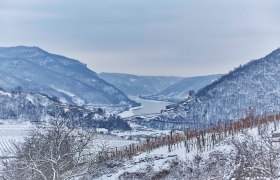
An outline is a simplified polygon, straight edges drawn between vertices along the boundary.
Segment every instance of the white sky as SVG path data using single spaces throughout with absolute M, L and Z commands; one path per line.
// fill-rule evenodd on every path
M 97 72 L 118 72 L 147 75 L 167 75 L 190 76 L 221 73 L 225 73 L 232 69 L 253 59 L 261 58 L 276 48 L 280 47 L 280 0 L 213 0 L 209 1 L 203 0 L 71 0 L 0 0 L 0 46 L 14 46 L 19 45 L 38 46 L 45 50 L 77 59 L 87 64 L 93 70 Z

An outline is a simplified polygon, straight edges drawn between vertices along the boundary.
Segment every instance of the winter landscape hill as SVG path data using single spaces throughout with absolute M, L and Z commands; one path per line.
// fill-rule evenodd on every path
M 66 57 L 49 53 L 37 47 L 33 47 L 17 46 L 19 47 L 0 48 L 0 73 L 1 77 L 0 82 L 0 87 L 10 92 L 15 87 L 20 86 L 24 92 L 42 93 L 57 97 L 62 101 L 67 103 L 83 105 L 104 106 L 108 105 L 123 106 L 127 106 L 134 105 L 134 102 L 130 100 L 127 96 L 117 89 L 114 86 L 99 78 L 96 73 L 88 69 L 86 65 L 76 60 L 70 59 Z
M 47 0 L 0 0 L 0 180 L 280 180 L 280 23 L 280 1 L 262 1 L 252 0 L 228 1 L 164 0 L 160 1 L 144 0 L 89 0 L 85 1 Z
M 28 93 L 18 92 L 20 91 L 7 92 L 3 90 L 0 90 L 0 120 L 3 122 L 11 122 L 15 124 L 22 122 L 44 123 L 53 119 L 52 115 L 58 115 L 63 116 L 73 123 L 81 122 L 84 127 L 97 128 L 97 127 L 104 128 L 111 130 L 119 129 L 124 130 L 130 130 L 130 126 L 123 120 L 116 115 L 109 113 L 104 110 L 100 108 L 87 108 L 83 106 L 74 105 L 62 103 L 56 98 L 43 94 Z
M 239 67 L 200 90 L 194 95 L 182 100 L 176 104 L 170 106 L 160 114 L 151 114 L 151 116 L 137 116 L 129 118 L 125 121 L 116 115 L 108 113 L 100 108 L 89 108 L 81 105 L 75 101 L 71 104 L 60 102 L 58 98 L 40 93 L 30 93 L 24 92 L 25 83 L 33 81 L 28 80 L 22 82 L 22 88 L 16 87 L 5 88 L 11 91 L 0 90 L 0 129 L 4 132 L 0 132 L 0 142 L 3 146 L 0 150 L 0 158 L 9 158 L 9 163 L 2 165 L 2 175 L 8 179 L 21 179 L 23 175 L 27 178 L 31 176 L 35 179 L 39 179 L 42 175 L 63 177 L 62 179 L 104 179 L 205 179 L 246 179 L 254 177 L 256 179 L 274 179 L 279 177 L 279 152 L 279 146 L 275 146 L 272 138 L 279 135 L 280 107 L 279 94 L 280 84 L 280 50 L 278 49 L 261 59 L 252 61 L 245 65 Z M 11 71 L 2 72 L 4 77 L 17 72 L 11 70 L 13 66 L 18 70 L 17 64 L 30 69 L 29 63 L 19 63 L 21 59 L 14 58 L 11 64 L 2 56 L 2 65 Z M 58 164 L 55 160 L 48 161 L 48 157 L 53 155 L 52 151 L 57 151 L 54 159 L 63 156 L 67 156 L 63 161 L 67 166 L 62 165 L 57 169 L 51 167 Z M 29 120 L 37 125 L 43 119 L 44 124 L 36 126 L 28 124 L 17 125 L 18 121 Z M 6 78 L 5 83 L 21 81 L 21 75 L 13 79 Z M 13 142 L 21 145 L 21 151 L 17 152 L 12 146 Z M 27 70 L 20 69 L 22 77 L 35 77 L 26 75 Z M 63 144 L 62 148 L 55 146 L 58 139 Z M 22 172 L 21 163 L 26 163 L 27 169 Z M 9 129 L 15 130 L 14 137 L 8 133 Z M 42 158 L 47 161 L 46 165 L 41 166 Z M 38 134 L 32 134 L 32 129 L 38 130 Z M 38 71 L 46 70 L 38 65 Z M 68 122 L 63 127 L 59 125 L 64 122 Z M 75 155 L 68 157 L 73 151 Z M 93 135 L 94 139 L 86 139 L 93 137 L 87 135 Z M 34 168 L 40 171 L 34 173 Z M 257 115 L 266 115 L 261 118 Z M 188 131 L 181 131 L 177 129 L 183 129 Z M 65 70 L 67 74 L 72 72 Z M 66 138 L 60 138 L 62 134 Z M 47 83 L 52 83 L 46 79 Z M 72 163 L 77 163 L 74 167 Z M 75 178 L 71 176 L 75 173 Z M 83 130 L 87 131 L 83 134 Z M 32 167 L 35 163 L 36 167 Z
M 181 128 L 185 128 L 191 126 L 202 126 L 207 124 L 211 124 L 213 125 L 223 121 L 233 121 L 247 116 L 252 114 L 257 115 L 261 115 L 275 111 L 279 111 L 280 107 L 280 103 L 279 99 L 280 95 L 280 49 L 278 49 L 263 58 L 256 60 L 254 60 L 243 66 L 241 66 L 223 76 L 218 80 L 207 86 L 201 90 L 193 97 L 191 97 L 163 111 L 161 115 L 141 122 L 141 124 L 145 124 L 151 127 L 164 129 Z
M 165 101 L 176 102 L 183 99 L 188 97 L 190 89 L 196 92 L 220 78 L 223 75 L 209 75 L 207 76 L 201 76 L 185 78 L 182 80 L 173 84 L 165 89 L 159 93 L 152 95 L 140 96 L 143 98 L 147 99 Z
M 140 76 L 128 74 L 114 73 L 101 73 L 100 72 L 99 77 L 112 84 L 123 92 L 127 95 L 130 96 L 145 95 L 158 93 L 160 92 L 171 85 L 185 78 L 181 77 L 177 77 L 161 76 Z

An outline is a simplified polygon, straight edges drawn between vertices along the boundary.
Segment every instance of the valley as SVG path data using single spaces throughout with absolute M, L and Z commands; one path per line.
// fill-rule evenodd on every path
M 0 89 L 0 116 L 1 120 L 0 131 L 0 158 L 4 161 L 1 165 L 2 174 L 6 177 L 11 176 L 15 178 L 16 174 L 9 174 L 10 171 L 22 171 L 9 163 L 33 167 L 40 172 L 45 170 L 36 163 L 45 162 L 52 166 L 59 166 L 59 170 L 53 169 L 53 173 L 58 173 L 66 166 L 59 162 L 67 163 L 67 168 L 72 168 L 72 173 L 87 179 L 176 179 L 199 179 L 207 177 L 200 169 L 206 169 L 212 166 L 213 160 L 217 162 L 215 168 L 224 170 L 223 177 L 247 177 L 247 170 L 241 165 L 232 164 L 238 158 L 247 161 L 249 157 L 243 159 L 238 154 L 253 150 L 248 147 L 242 147 L 243 137 L 249 137 L 245 141 L 257 147 L 268 148 L 272 151 L 279 149 L 276 138 L 273 143 L 270 139 L 279 133 L 279 114 L 278 91 L 271 91 L 279 88 L 278 78 L 280 50 L 278 49 L 261 59 L 252 61 L 224 75 L 219 75 L 196 77 L 189 81 L 184 78 L 172 77 L 143 77 L 125 74 L 119 75 L 105 74 L 114 80 L 112 85 L 100 79 L 101 83 L 116 90 L 118 98 L 125 98 L 127 102 L 100 104 L 88 104 L 77 95 L 78 91 L 71 93 L 68 85 L 62 89 L 52 88 L 64 96 L 55 96 L 50 92 L 43 88 L 38 92 L 34 89 L 27 90 L 21 81 L 14 81 L 15 88 L 9 88 L 7 79 L 4 88 Z M 171 89 L 183 89 L 186 95 L 177 99 L 169 100 L 170 95 L 162 96 L 161 101 L 152 99 L 153 93 L 146 94 L 149 82 L 158 87 L 157 83 L 163 81 L 167 84 L 160 88 L 167 92 Z M 131 84 L 125 93 L 114 87 L 131 80 L 132 77 L 141 79 L 141 83 Z M 264 168 L 270 168 L 270 173 L 251 174 L 250 177 L 277 177 L 277 171 L 265 163 Z M 206 170 L 214 179 L 221 178 L 221 174 L 214 169 Z M 34 52 L 33 48 L 14 48 L 24 54 Z M 256 151 L 266 157 L 272 155 L 278 160 L 278 154 L 271 154 L 261 151 Z M 230 160 L 231 164 L 225 165 L 223 159 L 215 159 L 218 155 Z M 180 81 L 188 82 L 188 87 L 193 87 L 193 89 L 182 87 Z M 80 158 L 71 157 L 69 162 L 67 153 L 72 153 Z M 262 139 L 269 146 L 260 144 L 258 139 Z M 11 65 L 9 61 L 3 59 L 2 63 L 8 63 L 7 68 Z M 31 79 L 29 83 L 40 82 L 40 76 L 36 81 Z M 73 100 L 68 102 L 63 99 L 67 96 Z M 136 93 L 139 85 L 145 88 Z M 280 168 L 274 159 L 275 169 Z M 63 70 L 69 65 L 60 65 Z M 66 173 L 62 177 L 73 177 Z M 60 160 L 60 156 L 66 156 L 67 158 Z M 82 169 L 83 175 L 76 173 Z M 33 175 L 40 178 L 41 173 Z M 270 93 L 263 93 L 266 88 Z M 5 57 L 6 49 L 1 57 Z M 43 158 L 51 156 L 51 160 Z M 72 159 L 76 165 L 72 167 Z M 38 161 L 33 162 L 33 158 L 38 159 Z M 29 177 L 29 172 L 24 176 Z M 51 146 L 44 144 L 49 142 Z M 119 84 L 115 85 L 116 80 Z
M 280 1 L 238 1 L 234 0 L 224 1 L 219 0 L 205 1 L 190 0 L 186 1 L 176 0 L 113 0 L 109 1 L 95 0 L 72 1 L 62 0 L 0 0 L 0 180 L 280 180 L 280 24 Z

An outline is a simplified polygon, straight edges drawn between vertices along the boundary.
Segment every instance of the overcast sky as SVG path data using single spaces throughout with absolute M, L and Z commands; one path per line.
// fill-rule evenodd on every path
M 0 46 L 14 46 L 19 45 L 38 46 L 45 50 L 77 59 L 87 64 L 93 70 L 97 72 L 119 72 L 146 75 L 167 75 L 190 76 L 221 73 L 225 73 L 239 65 L 264 56 L 280 46 L 280 0 L 274 0 L 139 0 L 16 0 L 0 0 Z

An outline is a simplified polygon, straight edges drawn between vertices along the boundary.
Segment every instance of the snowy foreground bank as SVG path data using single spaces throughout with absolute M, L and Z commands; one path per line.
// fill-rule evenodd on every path
M 0 126 L 0 158 L 3 159 L 11 157 L 15 156 L 14 155 L 16 150 L 16 146 L 14 145 L 20 145 L 28 135 L 29 133 L 30 132 L 36 128 L 36 126 L 29 123 L 27 122 L 23 122 L 25 123 L 1 123 Z M 96 134 L 94 141 L 96 142 L 93 142 L 99 145 L 97 146 L 105 146 L 105 144 L 107 148 L 123 147 L 133 143 L 137 143 L 136 141 L 124 139 L 115 135 L 101 134 Z
M 224 140 L 218 140 L 213 147 L 206 147 L 202 150 L 194 146 L 187 149 L 183 142 L 170 146 L 163 146 L 146 152 L 140 153 L 129 158 L 114 158 L 99 162 L 96 166 L 94 172 L 90 179 L 104 180 L 127 179 L 165 179 L 169 180 L 178 179 L 198 180 L 213 179 L 223 180 L 238 179 L 279 179 L 280 161 L 280 144 L 277 133 L 280 132 L 280 127 L 278 123 L 276 128 L 275 124 L 271 123 L 252 128 L 240 130 L 237 134 L 227 136 Z M 15 152 L 13 144 L 19 144 L 23 142 L 24 138 L 28 136 L 28 132 L 35 127 L 31 124 L 27 123 L 17 124 L 7 123 L 0 125 L 1 158 L 6 159 L 13 156 Z M 138 143 L 137 141 L 124 139 L 118 136 L 131 136 L 133 137 L 138 133 L 133 131 L 129 133 L 119 133 L 119 135 L 101 134 L 96 135 L 94 144 L 100 144 L 97 147 L 105 145 L 108 148 L 112 149 L 118 147 L 124 147 L 134 143 Z M 147 134 L 151 133 L 146 128 Z M 95 151 L 99 151 L 98 147 Z
M 278 131 L 273 131 L 275 128 L 270 125 L 264 125 L 260 127 L 244 130 L 217 143 L 214 148 L 202 152 L 195 148 L 188 152 L 182 143 L 171 147 L 171 153 L 168 146 L 158 148 L 150 152 L 146 152 L 125 160 L 116 160 L 102 164 L 102 171 L 96 179 L 102 180 L 129 179 L 191 179 L 189 180 L 205 179 L 279 179 L 280 159 L 279 153 L 280 151 L 280 142 L 276 139 L 271 137 Z

